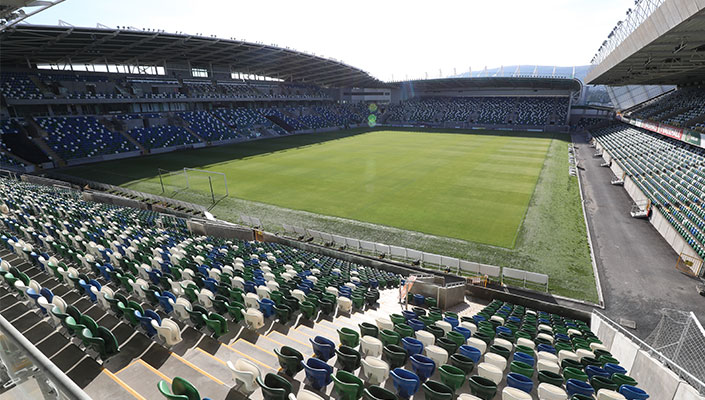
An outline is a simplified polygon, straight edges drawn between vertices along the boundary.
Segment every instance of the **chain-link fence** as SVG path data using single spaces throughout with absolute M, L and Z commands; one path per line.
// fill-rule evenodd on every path
M 701 382 L 705 382 L 705 331 L 694 313 L 670 309 L 661 309 L 662 317 L 654 331 L 644 341 L 655 350 L 686 371 Z M 701 386 L 696 382 L 690 382 L 690 376 L 678 374 L 695 387 Z

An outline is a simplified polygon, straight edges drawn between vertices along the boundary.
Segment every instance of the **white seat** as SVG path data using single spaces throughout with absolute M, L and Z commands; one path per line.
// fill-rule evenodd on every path
M 271 293 L 272 291 L 279 290 L 279 283 L 278 283 L 274 281 L 267 281 L 266 285 L 270 292 Z
M 235 381 L 242 384 L 241 391 L 247 394 L 254 392 L 257 387 L 256 378 L 261 377 L 261 373 L 258 367 L 252 362 L 244 358 L 240 358 L 233 364 L 230 360 L 226 363 L 231 370 Z
M 300 389 L 298 393 L 296 395 L 292 393 L 289 394 L 288 400 L 325 400 L 320 396 L 312 392 L 305 389 Z
M 496 384 L 500 383 L 503 377 L 503 371 L 493 364 L 486 362 L 482 362 L 477 367 L 478 375 L 485 378 L 489 379 Z
M 114 293 L 112 289 L 107 286 L 102 286 L 100 290 L 100 294 L 97 297 L 98 303 L 100 304 L 102 308 L 107 310 L 110 309 L 110 304 L 107 300 L 107 299 L 111 299 L 114 297 Z
M 493 344 L 496 345 L 503 347 L 513 352 L 514 348 L 513 343 L 505 339 L 501 338 L 496 338 L 493 340 Z
M 380 331 L 385 329 L 392 330 L 393 330 L 394 326 L 394 325 L 388 317 L 377 317 L 375 321 Z
M 231 278 L 231 286 L 234 288 L 239 288 L 244 290 L 244 280 L 242 277 L 238 276 L 235 276 Z
M 50 303 L 48 301 L 45 297 L 41 296 L 37 298 L 37 304 L 39 308 L 45 310 L 49 314 L 51 310 L 54 306 Z
M 157 331 L 157 335 L 164 341 L 167 347 L 170 347 L 182 341 L 181 332 L 177 323 L 169 319 L 163 319 L 160 326 L 156 320 L 152 319 L 151 322 L 153 328 Z
M 626 397 L 619 393 L 618 392 L 606 389 L 600 389 L 597 393 L 597 400 L 626 400 Z
M 447 363 L 448 357 L 448 352 L 444 349 L 436 345 L 432 345 L 424 347 L 424 351 L 426 354 L 426 356 L 433 360 L 437 366 L 440 366 Z
M 482 355 L 486 352 L 487 348 L 487 343 L 477 338 L 471 337 L 466 341 L 467 345 L 474 347 L 481 351 Z
M 333 294 L 337 297 L 339 294 L 339 292 L 337 288 L 330 286 L 329 286 L 325 289 L 327 293 L 329 293 Z
M 549 341 L 552 345 L 554 342 L 554 337 L 546 333 L 544 333 L 542 332 L 537 334 L 537 339 L 543 339 Z
M 259 329 L 264 326 L 264 317 L 262 312 L 257 309 L 253 308 L 249 308 L 245 311 L 243 311 L 244 318 L 247 325 L 249 329 L 254 330 Z
M 500 355 L 495 353 L 486 353 L 484 356 L 484 361 L 492 364 L 496 366 L 501 370 L 504 371 L 507 365 L 507 359 Z
M 568 335 L 572 337 L 573 336 L 582 336 L 582 332 L 580 330 L 573 328 L 569 329 L 568 330 Z
M 559 361 L 562 365 L 563 360 L 568 359 L 574 360 L 575 361 L 580 362 L 580 357 L 577 356 L 577 354 L 571 351 L 567 350 L 560 350 L 558 354 L 559 360 Z
M 214 297 L 213 293 L 209 290 L 204 288 L 203 287 L 197 295 L 199 303 L 205 307 L 207 309 L 211 309 L 213 306 L 212 301 Z
M 550 371 L 556 373 L 560 373 L 560 367 L 556 362 L 546 359 L 540 359 L 537 363 L 537 371 L 541 371 L 543 370 Z
M 372 336 L 366 335 L 360 339 L 361 346 L 360 349 L 363 356 L 364 357 L 370 356 L 375 357 L 380 357 L 382 353 L 383 349 L 383 345 L 382 341 Z
M 259 309 L 259 298 L 256 294 L 252 293 L 247 293 L 245 297 L 244 298 L 246 308 L 250 308 Z
M 338 308 L 339 308 L 341 312 L 349 313 L 352 308 L 352 300 L 346 297 L 338 297 L 337 302 Z
M 452 330 L 452 326 L 449 322 L 443 321 L 436 321 L 435 324 L 438 328 L 439 327 L 444 330 L 444 334 L 446 334 L 446 335 Z
M 526 338 L 520 337 L 521 338 L 517 338 L 516 346 L 517 345 L 522 345 L 531 348 L 531 349 L 535 349 L 535 343 L 531 340 Z
M 470 394 L 460 394 L 457 398 L 457 400 L 482 400 L 480 398 Z
M 295 289 L 291 291 L 291 296 L 302 302 L 305 300 L 305 292 L 299 289 Z
M 271 299 L 271 294 L 269 289 L 265 286 L 258 286 L 256 289 L 257 294 L 260 299 Z M 292 294 L 293 296 L 293 291 Z
M 504 325 L 505 321 L 501 316 L 497 315 L 493 315 L 490 317 L 490 321 L 495 321 L 500 323 L 500 325 Z
M 609 350 L 606 346 L 601 343 L 594 342 L 589 344 L 592 351 L 600 350 L 609 351 Z
M 557 364 L 559 363 L 559 359 L 556 355 L 546 351 L 540 351 L 536 354 L 538 355 L 538 360 L 544 360 L 551 361 Z
M 389 365 L 384 361 L 380 359 L 373 357 L 369 356 L 362 359 L 361 362 L 363 375 L 368 383 L 373 385 L 377 385 L 387 380 L 389 375 Z
M 550 325 L 544 324 L 539 324 L 537 328 L 540 331 L 547 331 L 553 333 L 553 329 Z
M 146 280 L 145 280 L 141 278 L 137 278 L 135 281 L 129 280 L 129 284 L 131 285 L 133 291 L 137 296 L 139 298 L 143 300 L 147 300 L 147 296 L 143 289 L 147 289 L 149 285 Z
M 532 400 L 532 396 L 528 393 L 516 388 L 507 386 L 502 391 L 502 400 Z
M 582 349 L 582 348 L 575 351 L 576 355 L 581 359 L 585 357 L 595 357 L 595 355 L 593 352 L 586 349 Z
M 414 333 L 416 334 L 415 335 L 416 339 L 420 341 L 424 346 L 425 347 L 432 345 L 435 343 L 435 336 L 431 333 L 427 331 L 423 330 L 419 330 Z
M 544 382 L 539 384 L 538 389 L 538 395 L 540 400 L 567 400 L 568 396 L 564 389 L 560 387 Z
M 460 324 L 460 326 L 470 330 L 472 335 L 474 335 L 477 331 L 477 327 L 474 323 L 466 321 L 461 321 Z
M 182 320 L 189 320 L 190 315 L 189 313 L 192 309 L 191 303 L 186 299 L 182 297 L 178 297 L 176 301 L 173 306 L 175 314 Z

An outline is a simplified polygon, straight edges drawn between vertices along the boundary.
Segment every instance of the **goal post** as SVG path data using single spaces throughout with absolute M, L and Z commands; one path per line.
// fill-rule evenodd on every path
M 198 192 L 209 195 L 212 203 L 213 204 L 228 196 L 229 192 L 227 184 L 227 178 L 224 173 L 193 168 L 184 167 L 180 170 L 172 171 L 158 168 L 159 182 L 163 194 L 175 195 L 183 191 Z

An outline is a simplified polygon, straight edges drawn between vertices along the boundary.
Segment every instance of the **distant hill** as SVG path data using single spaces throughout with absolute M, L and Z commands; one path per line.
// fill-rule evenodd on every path
M 495 68 L 484 70 L 472 71 L 472 77 L 486 77 L 499 76 L 510 77 L 516 74 L 524 76 L 536 75 L 543 76 L 574 77 L 582 81 L 584 81 L 588 71 L 591 67 L 590 65 L 562 67 L 526 65 L 505 66 L 501 68 Z M 469 77 L 469 71 L 453 76 L 454 77 Z

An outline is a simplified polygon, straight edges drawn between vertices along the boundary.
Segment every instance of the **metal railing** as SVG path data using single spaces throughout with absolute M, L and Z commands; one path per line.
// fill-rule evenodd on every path
M 45 355 L 16 329 L 13 325 L 0 314 L 0 361 L 4 364 L 7 374 L 7 380 L 3 385 L 17 392 L 12 393 L 18 398 L 89 400 L 89 396 Z M 34 388 L 30 392 L 23 392 L 23 383 L 34 380 L 39 390 L 41 397 L 32 397 L 38 393 Z
M 605 323 L 617 331 L 621 333 L 639 347 L 639 349 L 645 352 L 658 361 L 666 368 L 674 372 L 683 380 L 695 388 L 701 395 L 705 395 L 705 382 L 697 377 L 678 363 L 636 336 L 617 323 L 613 321 L 597 310 L 593 309 L 592 313 L 601 319 L 602 323 Z M 693 314 L 692 317 L 697 323 L 699 330 L 703 332 L 702 327 Z

